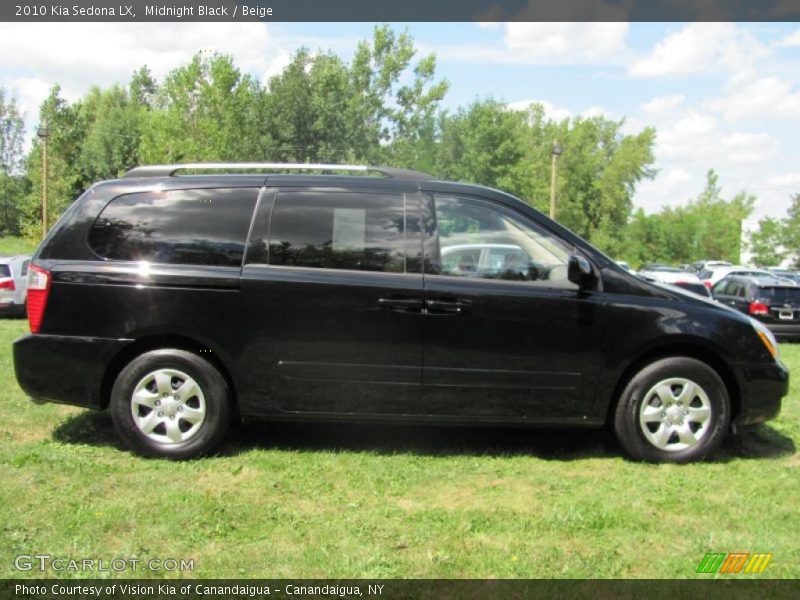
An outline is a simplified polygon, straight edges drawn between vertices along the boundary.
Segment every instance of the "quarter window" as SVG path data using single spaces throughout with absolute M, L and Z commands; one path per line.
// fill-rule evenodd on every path
M 243 258 L 245 243 L 259 190 L 254 188 L 236 188 L 232 189 L 206 189 L 137 193 L 120 196 L 111 201 L 100 214 L 91 228 L 88 239 L 90 247 L 100 256 L 108 259 L 176 264 L 226 266 L 240 266 Z
M 405 197 L 401 194 L 378 194 L 331 192 L 290 192 L 277 195 L 270 222 L 269 263 L 273 265 L 386 272 L 403 272 L 405 268 Z
M 430 257 L 430 271 L 440 275 L 516 281 L 540 282 L 544 285 L 573 286 L 567 279 L 567 268 L 570 248 L 545 230 L 507 210 L 476 199 L 436 196 L 434 200 L 439 244 L 438 253 Z

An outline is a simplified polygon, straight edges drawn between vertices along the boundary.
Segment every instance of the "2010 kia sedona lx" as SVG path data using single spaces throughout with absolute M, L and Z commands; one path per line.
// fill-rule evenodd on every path
M 788 388 L 788 373 L 779 360 L 777 343 L 767 328 L 747 316 L 694 295 L 637 279 L 576 235 L 519 200 L 488 188 L 438 181 L 415 171 L 342 165 L 198 164 L 134 168 L 119 180 L 97 183 L 72 205 L 42 243 L 31 264 L 27 307 L 31 333 L 14 342 L 15 371 L 21 386 L 34 399 L 109 410 L 119 434 L 132 449 L 144 455 L 183 458 L 209 453 L 223 440 L 233 415 L 245 418 L 597 427 L 612 423 L 624 451 L 638 460 L 684 462 L 701 458 L 716 448 L 731 428 L 775 418 Z

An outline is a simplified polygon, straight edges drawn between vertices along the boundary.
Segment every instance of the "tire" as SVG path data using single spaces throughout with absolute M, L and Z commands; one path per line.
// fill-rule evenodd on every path
M 110 412 L 117 432 L 131 450 L 143 456 L 176 459 L 194 458 L 208 454 L 219 445 L 229 428 L 232 412 L 229 387 L 219 371 L 205 360 L 190 352 L 174 349 L 161 349 L 145 353 L 132 360 L 119 374 L 111 391 Z
M 730 421 L 730 401 L 726 386 L 716 371 L 703 362 L 687 357 L 670 357 L 655 361 L 641 369 L 627 384 L 616 407 L 614 425 L 616 435 L 625 452 L 633 459 L 652 462 L 686 463 L 703 459 L 716 449 L 725 437 Z

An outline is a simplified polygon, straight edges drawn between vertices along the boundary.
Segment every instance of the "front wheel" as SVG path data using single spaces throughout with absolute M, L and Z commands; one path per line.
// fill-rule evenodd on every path
M 615 415 L 615 432 L 624 450 L 634 459 L 655 462 L 684 463 L 702 459 L 719 446 L 725 436 L 730 420 L 730 401 L 726 386 L 716 371 L 703 362 L 687 357 L 669 357 L 653 362 L 642 369 L 629 381 L 618 402 Z
M 190 352 L 174 349 L 162 349 L 145 353 L 132 360 L 120 373 L 112 389 L 110 411 L 115 427 L 125 443 L 135 452 L 144 456 L 180 459 L 197 457 L 211 452 L 222 440 L 229 426 L 231 417 L 230 395 L 227 383 L 217 369 L 205 360 Z

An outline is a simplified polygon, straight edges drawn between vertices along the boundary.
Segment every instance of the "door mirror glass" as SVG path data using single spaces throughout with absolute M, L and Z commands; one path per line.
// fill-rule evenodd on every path
M 591 264 L 585 257 L 575 254 L 569 256 L 568 265 L 568 280 L 582 288 L 589 286 L 596 280 L 595 275 Z

